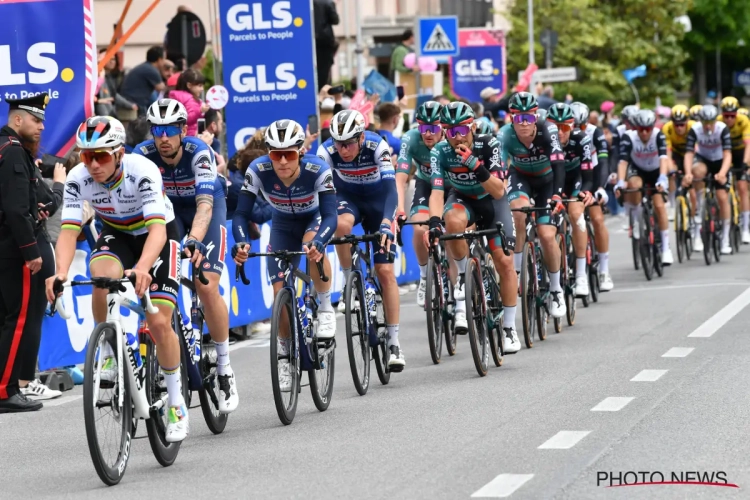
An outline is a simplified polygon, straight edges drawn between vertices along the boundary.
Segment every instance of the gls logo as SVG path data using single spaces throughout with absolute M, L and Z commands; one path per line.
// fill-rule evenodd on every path
M 11 53 L 9 45 L 0 45 L 0 86 L 20 85 L 31 84 L 47 84 L 55 80 L 58 74 L 58 66 L 55 60 L 44 54 L 55 54 L 55 43 L 41 42 L 34 44 L 28 48 L 26 55 L 27 63 L 30 68 L 37 71 L 28 71 L 28 82 L 26 77 L 27 73 L 13 73 L 11 62 Z
M 470 76 L 487 76 L 499 74 L 499 70 L 494 69 L 492 59 L 485 59 L 481 61 L 471 60 L 462 60 L 457 62 L 455 68 L 456 74 L 463 77 Z
M 295 67 L 293 63 L 282 63 L 275 67 L 275 81 L 267 81 L 267 65 L 245 66 L 238 66 L 231 74 L 230 81 L 232 88 L 236 91 L 241 93 L 250 92 L 259 92 L 280 90 L 284 91 L 292 89 L 297 82 L 294 72 Z
M 291 2 L 287 1 L 280 1 L 274 3 L 271 8 L 272 21 L 265 20 L 263 16 L 263 3 L 243 4 L 238 4 L 231 7 L 227 13 L 227 24 L 229 28 L 235 31 L 247 31 L 277 29 L 283 29 L 292 25 L 293 19 L 290 11 L 291 7 Z M 252 6 L 252 14 L 249 13 Z

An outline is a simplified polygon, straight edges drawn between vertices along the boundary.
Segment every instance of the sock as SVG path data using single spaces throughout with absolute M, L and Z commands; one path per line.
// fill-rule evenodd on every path
M 522 269 L 523 259 L 523 254 L 524 253 L 520 252 L 518 253 L 514 253 L 514 265 L 517 272 L 518 272 Z
M 703 214 L 702 209 L 703 211 L 704 191 L 702 188 L 701 190 L 697 191 L 696 194 L 697 199 L 696 208 L 696 218 L 698 219 L 702 219 Z
M 116 357 L 115 356 L 114 352 L 109 342 L 103 342 L 102 347 L 101 345 L 99 357 L 101 361 L 103 361 L 108 358 L 112 357 Z
M 231 375 L 232 371 L 230 366 L 229 351 L 229 341 L 228 339 L 222 342 L 218 342 L 214 341 L 215 348 L 217 355 L 217 371 L 219 375 Z
M 503 317 L 503 328 L 515 328 L 515 322 L 516 312 L 517 306 L 509 306 L 503 305 L 504 314 Z
M 466 310 L 466 304 L 465 300 L 457 300 L 455 306 L 455 311 L 461 311 L 465 312 Z
M 464 257 L 463 259 L 457 260 L 454 259 L 455 263 L 456 263 L 458 272 L 462 275 L 465 274 L 466 271 L 467 257 Z
M 400 347 L 398 338 L 399 324 L 395 325 L 387 325 L 388 342 L 388 347 L 392 346 L 396 346 Z
M 669 192 L 669 202 L 671 207 L 675 207 L 676 205 L 676 190 L 673 190 Z
M 599 253 L 599 272 L 603 274 L 608 272 L 608 259 L 609 257 L 608 252 L 602 252 L 604 253 Z
M 317 295 L 319 302 L 319 311 L 324 312 L 333 312 L 333 308 L 331 302 L 331 290 L 323 292 L 318 291 Z
M 161 369 L 167 385 L 168 401 L 169 406 L 180 406 L 184 404 L 184 399 L 181 390 L 181 375 L 180 364 L 179 366 L 169 369 L 162 367 Z
M 419 267 L 420 275 L 420 279 L 426 279 L 427 273 L 427 264 L 423 265 L 420 264 Z
M 560 280 L 560 271 L 555 272 L 550 272 L 548 273 L 550 281 L 550 291 L 562 291 Z
M 576 261 L 576 277 L 582 276 L 586 276 L 586 259 L 585 257 L 579 258 L 577 256 Z
M 623 206 L 625 210 L 625 214 L 628 219 L 634 208 L 634 205 L 627 201 L 623 203 Z
M 665 231 L 661 231 L 661 248 L 662 252 L 663 252 L 669 249 L 669 230 L 663 230 Z
M 742 212 L 742 231 L 746 231 L 750 230 L 750 211 L 746 211 L 748 212 Z
M 727 246 L 729 243 L 729 232 L 731 228 L 731 223 L 730 219 L 725 219 L 724 221 L 723 219 L 722 236 L 722 246 Z
M 633 211 L 633 229 L 634 227 L 633 236 L 636 240 L 640 238 L 640 227 L 642 208 L 639 204 L 638 206 L 634 207 L 632 213 Z

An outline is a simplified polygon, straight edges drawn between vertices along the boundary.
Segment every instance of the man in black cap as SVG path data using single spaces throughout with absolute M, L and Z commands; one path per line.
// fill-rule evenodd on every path
M 32 332 L 40 330 L 44 307 L 44 283 L 39 272 L 42 262 L 36 238 L 38 213 L 37 200 L 37 183 L 41 181 L 37 175 L 31 150 L 38 141 L 44 128 L 45 108 L 50 99 L 45 92 L 25 99 L 7 100 L 9 107 L 8 123 L 0 131 L 0 275 L 4 281 L 0 291 L 0 413 L 40 410 L 42 403 L 30 400 L 20 393 L 18 384 L 19 366 L 17 355 L 23 344 L 23 339 Z

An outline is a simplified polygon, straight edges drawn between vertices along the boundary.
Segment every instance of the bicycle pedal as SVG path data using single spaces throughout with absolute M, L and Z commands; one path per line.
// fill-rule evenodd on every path
M 404 367 L 404 365 L 389 365 L 388 369 L 389 369 L 390 372 L 399 373 L 403 371 Z

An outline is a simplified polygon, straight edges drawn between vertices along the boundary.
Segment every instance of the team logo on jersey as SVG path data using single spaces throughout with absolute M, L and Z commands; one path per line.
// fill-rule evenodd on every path
M 390 161 L 391 157 L 391 155 L 389 151 L 385 150 L 382 152 L 381 153 L 379 159 L 382 161 Z
M 80 187 L 80 185 L 76 182 L 72 181 L 68 181 L 66 185 L 66 192 L 71 196 L 77 198 L 79 197 L 81 192 Z
M 314 163 L 310 163 L 308 162 L 305 167 L 306 170 L 316 173 L 320 170 L 320 165 Z
M 378 143 L 373 141 L 366 141 L 365 143 L 365 147 L 370 149 L 375 150 L 377 149 Z
M 330 190 L 334 189 L 334 188 L 332 176 L 329 172 L 324 179 L 323 184 L 325 188 Z
M 198 164 L 198 168 L 207 170 L 211 170 L 210 159 L 208 155 L 203 155 L 198 158 L 196 162 Z
M 336 151 L 334 146 L 332 145 L 326 148 L 329 154 L 334 154 Z M 322 159 L 324 160 L 326 159 L 322 156 L 318 156 Z
M 193 143 L 188 143 L 183 145 L 186 152 L 190 153 L 194 152 L 197 148 L 197 145 Z
M 143 193 L 148 191 L 152 191 L 151 186 L 153 182 L 150 178 L 144 176 L 138 184 L 138 186 L 139 192 Z
M 142 153 L 147 154 L 152 153 L 156 151 L 155 145 L 153 144 L 148 144 L 140 147 L 140 149 Z
M 249 175 L 245 177 L 245 187 L 253 186 L 253 181 L 252 176 Z
M 263 162 L 256 164 L 257 171 L 263 171 L 272 170 L 272 164 L 269 162 Z

